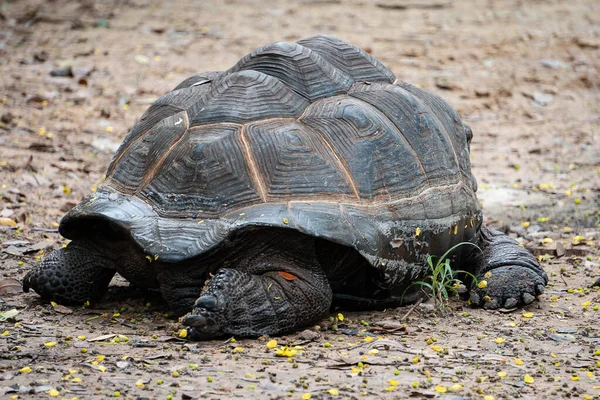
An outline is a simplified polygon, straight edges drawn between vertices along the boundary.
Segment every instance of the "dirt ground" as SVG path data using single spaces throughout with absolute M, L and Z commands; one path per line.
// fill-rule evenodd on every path
M 600 274 L 600 3 L 596 1 L 388 0 L 216 1 L 56 1 L 4 0 L 0 4 L 0 395 L 4 398 L 221 398 L 480 398 L 600 398 L 600 291 L 588 288 Z M 189 75 L 202 71 L 227 69 L 242 56 L 266 42 L 301 39 L 319 33 L 335 35 L 368 50 L 403 79 L 449 99 L 473 130 L 472 160 L 487 223 L 509 232 L 539 257 L 551 278 L 546 293 L 530 306 L 510 312 L 477 310 L 456 299 L 451 310 L 444 315 L 428 304 L 376 312 L 333 312 L 317 326 L 297 334 L 275 338 L 283 358 L 267 347 L 269 338 L 192 342 L 179 338 L 177 322 L 157 295 L 133 292 L 121 278 L 103 301 L 84 308 L 45 304 L 33 293 L 23 294 L 19 283 L 27 270 L 48 252 L 66 243 L 57 232 L 59 218 L 97 186 L 119 142 L 151 103 Z

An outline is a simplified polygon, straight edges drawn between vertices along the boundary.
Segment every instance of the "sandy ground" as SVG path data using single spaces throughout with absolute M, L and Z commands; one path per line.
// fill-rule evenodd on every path
M 240 1 L 12 1 L 0 2 L 0 395 L 4 398 L 97 398 L 117 396 L 131 398 L 430 398 L 599 398 L 600 388 L 600 326 L 597 322 L 599 291 L 588 288 L 600 274 L 600 4 L 596 1 L 368 0 Z M 104 301 L 85 308 L 55 306 L 41 302 L 34 293 L 21 294 L 19 279 L 47 252 L 64 244 L 56 229 L 60 217 L 98 184 L 117 145 L 150 103 L 195 72 L 225 69 L 259 45 L 280 40 L 296 40 L 319 33 L 335 35 L 362 47 L 389 66 L 399 78 L 440 94 L 451 102 L 475 132 L 471 155 L 487 222 L 512 234 L 539 257 L 551 278 L 546 294 L 527 308 L 506 313 L 471 309 L 458 300 L 452 302 L 452 310 L 444 315 L 428 305 L 367 313 L 334 312 L 316 327 L 297 334 L 276 338 L 278 345 L 291 345 L 280 358 L 266 344 L 269 338 L 192 343 L 177 337 L 177 324 L 160 298 L 147 293 L 132 293 L 120 279 Z

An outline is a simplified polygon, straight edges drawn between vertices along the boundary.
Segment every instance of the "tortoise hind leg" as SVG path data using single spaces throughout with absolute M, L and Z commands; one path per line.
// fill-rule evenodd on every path
M 507 235 L 482 225 L 480 233 L 480 243 L 484 254 L 473 255 L 472 259 L 475 263 L 475 274 L 479 281 L 480 286 L 474 286 L 471 292 L 470 300 L 473 304 L 482 306 L 488 309 L 494 309 L 502 307 L 509 308 L 531 303 L 538 295 L 542 294 L 548 281 L 548 277 L 532 254 Z M 483 280 L 486 284 L 481 284 Z
M 183 318 L 182 323 L 189 327 L 188 332 L 193 340 L 207 339 L 225 335 L 252 336 L 283 334 L 304 327 L 319 320 L 330 309 L 332 293 L 327 278 L 318 263 L 311 248 L 298 242 L 291 243 L 287 241 L 287 247 L 300 254 L 296 255 L 283 251 L 282 247 L 276 246 L 239 259 L 234 268 L 222 268 L 207 282 L 193 308 L 192 312 Z

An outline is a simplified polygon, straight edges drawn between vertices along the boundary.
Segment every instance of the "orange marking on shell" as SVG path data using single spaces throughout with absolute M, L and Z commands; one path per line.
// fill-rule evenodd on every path
M 277 273 L 282 276 L 285 279 L 289 281 L 291 281 L 297 279 L 297 276 L 294 275 L 286 272 L 280 271 Z

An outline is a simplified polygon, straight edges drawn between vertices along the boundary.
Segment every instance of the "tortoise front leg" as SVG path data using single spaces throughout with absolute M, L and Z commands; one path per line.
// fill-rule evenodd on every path
M 81 304 L 87 301 L 93 301 L 98 299 L 105 293 L 112 278 L 116 272 L 114 260 L 94 244 L 86 241 L 74 241 L 65 248 L 58 249 L 47 256 L 27 273 L 23 281 L 23 288 L 26 293 L 31 288 L 44 299 L 56 301 L 62 304 Z
M 293 257 L 273 251 L 259 255 L 245 266 L 238 269 L 222 268 L 207 282 L 191 313 L 183 317 L 183 324 L 189 327 L 188 332 L 192 340 L 208 339 L 224 335 L 250 336 L 275 335 L 292 331 L 306 326 L 317 321 L 328 311 L 331 304 L 332 294 L 327 278 L 316 262 L 301 263 Z
M 474 304 L 489 309 L 494 309 L 502 307 L 509 308 L 531 303 L 538 295 L 542 294 L 548 281 L 548 277 L 532 254 L 511 238 L 501 232 L 486 227 L 482 225 L 480 233 L 480 241 L 483 251 L 483 257 L 478 257 L 476 269 L 476 275 L 480 283 L 479 287 L 475 285 L 471 291 L 470 301 Z

